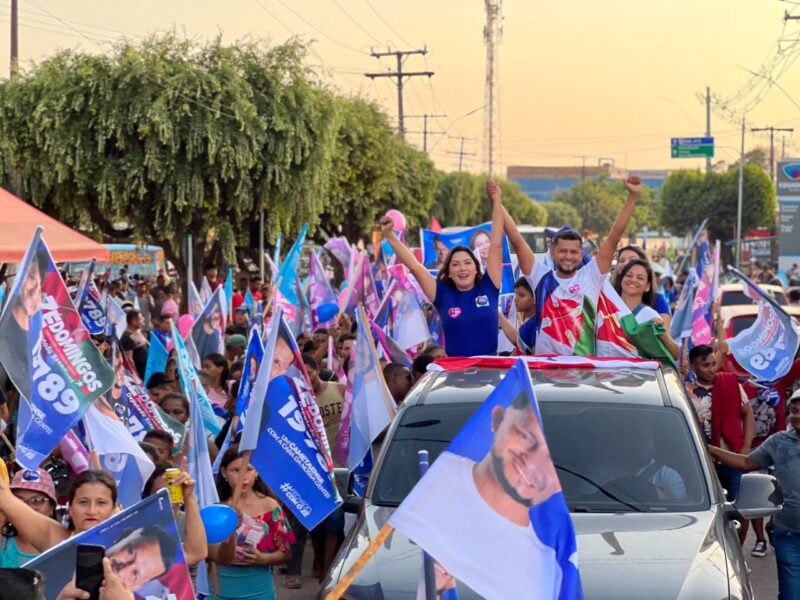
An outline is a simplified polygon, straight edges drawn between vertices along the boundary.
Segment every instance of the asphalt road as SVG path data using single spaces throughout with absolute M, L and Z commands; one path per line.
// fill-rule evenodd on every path
M 760 558 L 750 556 L 750 551 L 756 541 L 751 528 L 744 546 L 746 561 L 750 570 L 750 574 L 756 598 L 760 600 L 777 598 L 777 576 L 774 552 L 769 547 L 767 556 Z M 283 586 L 284 576 L 278 573 L 275 574 L 275 580 L 278 600 L 309 600 L 318 589 L 318 583 L 310 576 L 313 554 L 310 543 L 309 543 L 304 554 L 303 581 L 303 587 L 299 590 L 289 590 Z

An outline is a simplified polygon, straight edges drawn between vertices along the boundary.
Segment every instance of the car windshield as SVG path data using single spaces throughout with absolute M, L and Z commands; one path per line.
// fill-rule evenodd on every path
M 744 294 L 744 292 L 739 290 L 731 290 L 729 291 L 725 291 L 722 295 L 721 302 L 721 306 L 749 305 L 755 304 L 753 300 Z M 783 292 L 777 291 L 769 290 L 770 295 L 779 305 L 787 305 L 787 298 Z
M 649 389 L 656 381 L 626 382 L 628 387 L 657 393 L 658 402 L 633 404 L 620 398 L 612 399 L 618 392 L 609 385 L 599 392 L 595 382 L 577 389 L 575 385 L 543 380 L 537 372 L 535 386 L 550 452 L 557 469 L 566 500 L 572 512 L 678 512 L 707 509 L 709 501 L 699 456 L 683 413 L 679 409 L 662 405 L 660 389 Z M 377 474 L 371 496 L 373 505 L 397 506 L 418 480 L 417 454 L 419 450 L 428 450 L 431 462 L 442 452 L 479 405 L 477 401 L 463 402 L 479 389 L 486 397 L 491 389 L 482 385 L 460 390 L 462 401 L 417 404 L 406 409 L 395 430 Z M 607 394 L 610 401 L 587 402 L 587 393 Z M 565 401 L 564 389 L 571 389 L 569 401 Z M 482 384 L 488 378 L 484 372 Z M 638 391 L 632 388 L 626 394 Z

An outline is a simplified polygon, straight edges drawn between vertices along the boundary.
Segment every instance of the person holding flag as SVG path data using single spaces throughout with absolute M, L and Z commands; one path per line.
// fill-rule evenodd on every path
M 465 246 L 457 246 L 450 249 L 436 279 L 428 270 L 400 240 L 394 232 L 394 221 L 388 217 L 381 218 L 380 225 L 383 235 L 401 263 L 411 271 L 424 293 L 437 309 L 442 318 L 447 352 L 448 356 L 494 355 L 497 351 L 498 337 L 498 307 L 499 291 L 502 279 L 502 246 L 504 215 L 499 188 L 496 182 L 488 181 L 487 192 L 493 204 L 491 238 L 485 273 L 481 272 L 480 264 L 473 251 Z

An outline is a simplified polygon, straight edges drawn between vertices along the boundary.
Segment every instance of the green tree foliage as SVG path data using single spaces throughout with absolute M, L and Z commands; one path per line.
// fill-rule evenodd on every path
M 734 238 L 737 214 L 739 168 L 724 173 L 692 171 L 675 171 L 668 177 L 662 190 L 660 210 L 662 223 L 675 235 L 684 235 L 693 230 L 708 216 L 709 233 L 713 239 L 729 240 Z M 742 227 L 744 231 L 760 226 L 774 226 L 776 205 L 774 189 L 768 176 L 761 167 L 755 164 L 746 164 L 744 171 L 744 178 L 742 212 Z
M 464 172 L 452 172 L 440 178 L 432 213 L 444 226 L 468 225 L 477 224 L 491 220 L 491 204 L 485 194 L 486 176 L 469 174 Z M 525 195 L 516 183 L 500 179 L 499 183 L 503 194 L 503 202 L 510 214 L 518 224 L 543 225 L 546 220 L 546 213 L 542 206 Z
M 547 225 L 558 228 L 568 225 L 579 231 L 583 230 L 583 221 L 578 211 L 572 206 L 564 202 L 551 202 L 544 204 L 547 214 Z
M 554 202 L 568 205 L 580 215 L 583 229 L 603 235 L 609 231 L 624 203 L 627 193 L 621 180 L 613 180 L 604 176 L 603 177 L 583 179 L 567 190 L 558 190 L 554 195 Z M 656 198 L 648 186 L 642 186 L 642 191 L 627 233 L 635 233 L 645 226 L 656 230 L 659 224 Z

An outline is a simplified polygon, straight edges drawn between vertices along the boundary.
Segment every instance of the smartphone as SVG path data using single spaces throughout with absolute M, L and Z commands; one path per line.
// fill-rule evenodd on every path
M 105 548 L 98 545 L 80 544 L 77 547 L 76 560 L 76 587 L 90 593 L 91 595 L 91 600 L 99 600 L 99 594 L 100 588 L 104 579 L 103 559 L 105 556 Z

